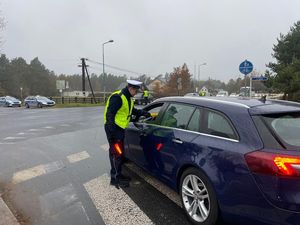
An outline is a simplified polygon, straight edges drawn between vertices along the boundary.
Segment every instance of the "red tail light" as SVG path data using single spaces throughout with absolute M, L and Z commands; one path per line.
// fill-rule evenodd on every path
M 300 175 L 300 157 L 288 155 L 269 153 L 270 152 L 256 151 L 246 154 L 245 157 L 246 161 L 250 170 L 255 173 L 267 174 L 272 175 L 286 176 L 299 177 Z

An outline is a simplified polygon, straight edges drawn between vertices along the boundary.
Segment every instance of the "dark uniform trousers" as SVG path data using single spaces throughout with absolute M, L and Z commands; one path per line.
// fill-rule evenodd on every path
M 123 144 L 125 131 L 124 130 L 120 128 L 116 130 L 113 136 L 116 138 L 115 140 L 111 138 L 109 134 L 110 134 L 108 127 L 107 129 L 107 124 L 105 124 L 105 129 L 109 143 L 109 156 L 111 167 L 111 168 L 110 172 L 111 178 L 117 181 L 122 173 L 122 164 L 124 163 L 124 159 L 123 155 L 119 156 L 117 156 L 113 145 L 117 139 L 118 140 L 120 141 L 122 151 L 124 151 L 124 146 Z

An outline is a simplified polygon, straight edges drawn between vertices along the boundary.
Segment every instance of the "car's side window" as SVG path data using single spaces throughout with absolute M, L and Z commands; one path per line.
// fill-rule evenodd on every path
M 165 104 L 165 103 L 160 102 L 162 103 L 153 104 L 144 108 L 145 111 L 147 111 L 151 114 L 151 118 L 149 120 L 148 118 L 146 119 L 142 118 L 142 121 L 139 122 L 144 122 L 153 124 L 157 124 L 161 117 L 161 113 L 162 109 Z M 137 121 L 133 119 L 132 121 L 134 122 Z
M 193 114 L 191 118 L 187 127 L 187 131 L 188 130 L 199 132 L 200 130 L 200 123 L 201 113 L 200 109 L 196 109 Z
M 210 110 L 207 110 L 207 128 L 205 132 L 206 133 L 213 135 L 227 138 L 238 139 L 238 138 L 231 124 L 226 117 L 226 116 L 218 112 Z
M 161 123 L 162 126 L 166 126 L 170 127 L 179 128 L 185 129 L 192 114 L 195 109 L 193 106 L 185 105 L 183 104 L 171 103 L 166 110 L 163 116 Z

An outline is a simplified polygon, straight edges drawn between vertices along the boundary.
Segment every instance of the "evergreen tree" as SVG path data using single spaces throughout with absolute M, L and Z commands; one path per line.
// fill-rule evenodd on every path
M 290 100 L 299 100 L 300 94 L 299 88 L 300 82 L 300 25 L 300 21 L 297 21 L 290 29 L 290 30 L 286 35 L 280 34 L 277 45 L 274 45 L 273 50 L 274 52 L 272 56 L 276 59 L 277 63 L 269 63 L 268 67 L 274 72 L 274 78 L 272 81 L 275 88 L 277 88 L 284 93 L 284 98 Z

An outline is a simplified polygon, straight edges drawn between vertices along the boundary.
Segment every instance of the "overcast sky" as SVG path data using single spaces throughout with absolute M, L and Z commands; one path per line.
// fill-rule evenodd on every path
M 23 57 L 28 63 L 37 56 L 45 66 L 57 74 L 80 74 L 81 70 L 77 66 L 80 62 L 80 58 L 85 57 L 95 61 L 102 62 L 102 43 L 112 39 L 114 43 L 105 44 L 105 64 L 154 77 L 167 72 L 172 72 L 173 68 L 187 64 L 193 75 L 195 71 L 195 65 L 206 63 L 201 69 L 200 76 L 202 80 L 207 78 L 218 79 L 226 82 L 231 78 L 235 79 L 242 76 L 238 69 L 240 63 L 246 59 L 252 62 L 257 71 L 263 73 L 266 69 L 265 64 L 274 60 L 271 55 L 273 46 L 281 33 L 286 34 L 294 23 L 300 19 L 300 0 L 294 0 L 1 0 L 1 13 L 7 24 L 2 36 L 5 41 L 0 52 L 10 58 Z M 90 62 L 90 72 L 100 74 L 103 66 Z M 124 74 L 125 72 L 106 67 L 105 71 L 118 75 Z M 126 73 L 131 76 L 138 76 L 133 73 Z

